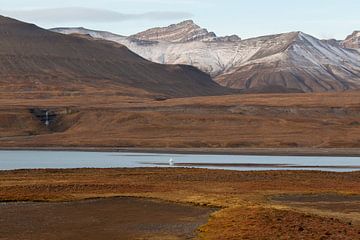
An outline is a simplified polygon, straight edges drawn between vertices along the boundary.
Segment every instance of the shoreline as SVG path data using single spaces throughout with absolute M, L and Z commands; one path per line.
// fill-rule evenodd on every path
M 0 147 L 0 151 L 63 151 L 86 152 L 103 152 L 142 153 L 165 154 L 181 154 L 214 155 L 244 155 L 255 156 L 253 155 L 262 156 L 297 156 L 312 157 L 310 156 L 319 157 L 360 157 L 360 148 L 127 148 L 105 147 L 4 147 Z

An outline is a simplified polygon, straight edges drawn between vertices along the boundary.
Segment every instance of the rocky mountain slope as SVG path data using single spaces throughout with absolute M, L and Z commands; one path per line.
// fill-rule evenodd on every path
M 167 41 L 176 43 L 179 42 L 186 42 L 196 40 L 204 40 L 211 39 L 216 37 L 215 33 L 211 33 L 204 29 L 196 25 L 190 20 L 189 21 L 185 21 L 178 24 L 174 24 L 169 26 L 170 27 L 156 28 L 150 29 L 131 36 L 133 38 L 142 40 L 159 41 Z
M 342 43 L 343 46 L 347 48 L 351 48 L 360 49 L 360 31 L 355 31 L 345 39 Z
M 171 25 L 167 27 L 155 28 L 144 31 L 131 36 L 129 38 L 135 39 L 151 41 L 165 41 L 175 43 L 182 43 L 194 41 L 240 41 L 241 39 L 236 35 L 224 37 L 217 37 L 214 32 L 208 32 L 208 30 L 201 27 L 197 25 L 191 20 L 187 20 L 180 23 Z
M 102 92 L 106 89 L 117 90 L 125 94 L 160 94 L 172 96 L 190 96 L 222 94 L 227 91 L 216 83 L 206 74 L 191 66 L 179 65 L 164 65 L 150 62 L 138 56 L 123 45 L 110 43 L 105 41 L 95 41 L 56 33 L 42 29 L 36 26 L 5 17 L 0 17 L 0 75 L 1 91 L 28 91 L 32 92 L 54 90 L 75 92 L 90 89 L 96 89 Z
M 288 89 L 297 89 L 306 92 L 338 91 L 352 89 L 356 89 L 360 87 L 360 56 L 358 52 L 341 48 L 317 39 L 301 32 L 294 32 L 283 34 L 247 40 L 243 42 L 246 46 L 246 49 L 254 49 L 255 51 L 249 55 L 246 61 L 239 61 L 227 72 L 217 77 L 217 81 L 223 85 L 236 88 L 274 87 L 278 86 Z
M 224 37 L 218 37 L 190 21 L 186 21 L 182 23 L 163 28 L 156 28 L 128 37 L 113 35 L 109 37 L 103 36 L 97 36 L 91 30 L 87 33 L 96 38 L 104 39 L 121 43 L 139 55 L 151 61 L 164 64 L 185 64 L 194 66 L 211 75 L 220 84 L 227 87 L 251 90 L 270 91 L 291 91 L 310 92 L 337 91 L 360 88 L 360 52 L 342 46 L 350 46 L 349 43 L 342 44 L 335 40 L 320 40 L 301 32 L 294 32 L 243 40 L 236 36 Z M 62 29 L 52 29 L 55 31 L 64 33 L 81 33 L 76 28 L 67 30 L 66 32 Z M 350 42 L 354 42 L 353 37 Z

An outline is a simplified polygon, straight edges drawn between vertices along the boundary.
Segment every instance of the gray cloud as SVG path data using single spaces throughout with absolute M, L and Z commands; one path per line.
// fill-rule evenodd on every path
M 114 11 L 102 9 L 98 9 L 75 7 L 70 7 L 68 8 L 59 8 L 43 9 L 21 10 L 0 10 L 0 14 L 19 19 L 25 21 L 33 22 L 50 23 L 79 23 L 90 22 L 94 23 L 117 22 L 135 20 L 174 20 L 186 18 L 191 18 L 193 15 L 187 12 L 149 12 L 137 14 L 126 14 Z

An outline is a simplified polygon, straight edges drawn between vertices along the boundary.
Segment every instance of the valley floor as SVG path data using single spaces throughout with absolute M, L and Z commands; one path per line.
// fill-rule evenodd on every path
M 0 200 L 9 202 L 18 201 L 73 201 L 96 198 L 109 198 L 122 196 L 147 198 L 219 208 L 210 218 L 207 223 L 199 228 L 197 232 L 197 239 L 352 239 L 360 239 L 360 172 L 346 173 L 315 172 L 309 171 L 296 171 L 243 172 L 199 169 L 149 168 L 140 169 L 84 169 L 62 170 L 34 170 L 0 171 Z M 112 228 L 103 228 L 104 234 L 108 234 Z

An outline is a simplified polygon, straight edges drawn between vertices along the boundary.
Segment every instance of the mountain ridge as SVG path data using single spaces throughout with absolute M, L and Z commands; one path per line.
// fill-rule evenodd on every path
M 152 28 L 136 34 L 129 36 L 132 38 L 141 40 L 154 41 L 163 41 L 175 43 L 182 43 L 194 41 L 237 41 L 241 40 L 237 35 L 218 37 L 214 32 L 210 32 L 206 29 L 199 26 L 199 25 L 195 24 L 193 20 L 186 20 L 179 23 L 170 25 L 166 27 L 160 27 Z
M 194 66 L 211 75 L 215 81 L 226 87 L 248 90 L 255 88 L 262 89 L 286 88 L 306 92 L 341 91 L 360 88 L 360 52 L 355 49 L 346 48 L 338 40 L 321 40 L 300 31 L 264 36 L 236 41 L 209 41 L 204 39 L 180 42 L 172 42 L 168 40 L 155 41 L 150 38 L 137 39 L 134 34 L 129 38 L 116 38 L 108 39 L 122 44 L 143 57 L 151 61 L 163 64 L 185 64 Z

